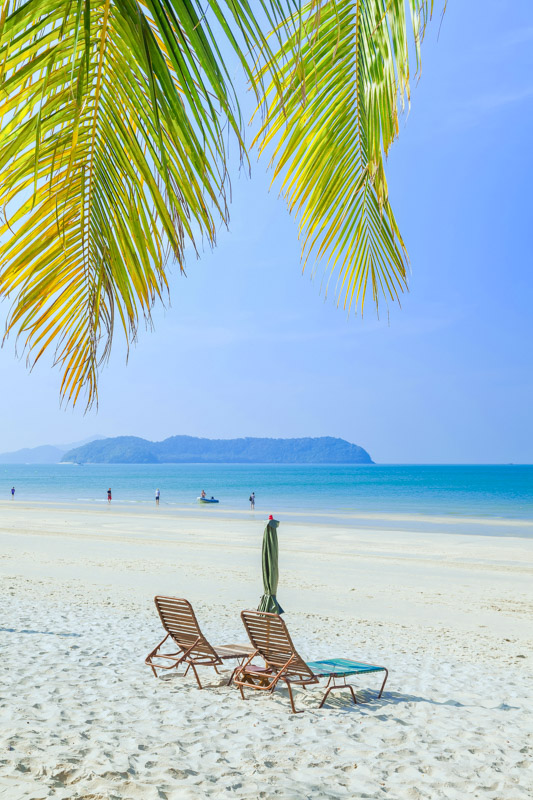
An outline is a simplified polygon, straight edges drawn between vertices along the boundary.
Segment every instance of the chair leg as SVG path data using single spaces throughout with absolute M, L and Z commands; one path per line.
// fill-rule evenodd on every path
M 382 684 L 380 691 L 378 695 L 378 699 L 381 698 L 384 688 L 388 678 L 388 671 L 389 670 L 385 669 L 385 677 Z
M 354 689 L 352 685 L 347 683 L 340 685 L 333 685 L 329 686 L 329 681 L 328 686 L 320 704 L 319 703 L 319 708 L 323 707 L 330 692 L 336 689 L 342 689 L 347 688 L 350 690 L 352 698 L 354 704 L 357 705 L 357 701 L 356 696 Z
M 319 705 L 319 708 L 322 708 L 329 694 L 334 687 L 333 686 L 329 688 L 327 688 Z
M 196 680 L 198 684 L 199 689 L 201 689 L 203 688 L 201 683 L 196 669 L 194 664 L 191 661 L 189 665 L 191 667 L 194 673 Z
M 293 695 L 291 686 L 290 681 L 285 681 L 285 682 L 287 686 L 291 705 L 293 714 L 294 713 L 303 713 L 303 710 L 296 710 Z
M 229 686 L 233 681 L 235 675 L 239 669 L 241 665 L 239 664 L 238 666 L 234 668 L 226 685 Z

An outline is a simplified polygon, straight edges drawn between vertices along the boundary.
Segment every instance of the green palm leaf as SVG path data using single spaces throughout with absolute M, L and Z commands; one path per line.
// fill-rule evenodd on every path
M 411 22 L 406 17 L 405 3 L 395 0 L 331 0 L 319 4 L 312 2 L 303 9 L 300 28 L 271 59 L 266 57 L 257 75 L 268 85 L 262 98 L 263 121 L 257 140 L 261 153 L 270 150 L 274 176 L 281 179 L 281 189 L 290 211 L 298 217 L 303 247 L 304 268 L 312 254 L 317 259 L 325 258 L 331 275 L 337 275 L 337 296 L 346 308 L 363 308 L 369 284 L 377 307 L 380 297 L 396 301 L 406 285 L 407 254 L 389 203 L 383 161 L 398 131 L 398 103 L 409 97 L 409 62 L 408 43 L 410 25 L 417 59 L 430 4 L 421 0 L 410 0 Z
M 115 322 L 122 328 L 128 342 L 134 339 L 142 319 L 149 323 L 152 306 L 167 293 L 165 265 L 170 254 L 183 269 L 185 246 L 199 237 L 214 245 L 218 224 L 227 222 L 227 163 L 228 133 L 247 159 L 237 98 L 219 47 L 222 39 L 236 54 L 266 112 L 260 136 L 261 151 L 273 143 L 275 175 L 283 174 L 283 189 L 303 231 L 305 258 L 313 251 L 337 265 L 341 289 L 351 301 L 363 303 L 369 280 L 376 300 L 381 292 L 395 298 L 405 278 L 405 253 L 387 198 L 383 158 L 397 130 L 397 99 L 408 90 L 407 24 L 401 2 L 316 0 L 302 10 L 296 0 L 227 0 L 141 0 L 6 0 L 0 16 L 0 196 L 4 222 L 0 226 L 0 295 L 12 300 L 5 331 L 20 336 L 32 365 L 51 347 L 62 372 L 61 396 L 74 404 L 85 387 L 89 404 L 96 400 L 98 367 L 109 355 Z M 427 3 L 411 0 L 415 34 L 420 36 L 419 15 Z

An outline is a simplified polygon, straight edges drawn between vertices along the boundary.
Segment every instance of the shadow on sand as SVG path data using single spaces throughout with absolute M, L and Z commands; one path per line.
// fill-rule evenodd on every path
M 59 633 L 51 631 L 43 631 L 27 629 L 23 629 L 19 630 L 14 628 L 0 627 L 0 632 L 16 633 L 25 634 L 49 635 L 63 637 L 75 637 L 80 638 L 82 634 L 76 633 Z

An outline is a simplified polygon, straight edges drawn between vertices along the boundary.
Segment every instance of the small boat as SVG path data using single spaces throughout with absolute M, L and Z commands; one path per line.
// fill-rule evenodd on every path
M 209 498 L 205 497 L 206 498 L 199 497 L 198 496 L 197 501 L 201 503 L 219 503 L 219 500 L 214 498 L 214 497 Z

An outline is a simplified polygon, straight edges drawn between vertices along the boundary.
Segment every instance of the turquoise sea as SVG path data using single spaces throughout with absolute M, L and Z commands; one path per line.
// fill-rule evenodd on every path
M 426 529 L 431 529 L 431 523 L 449 530 L 475 532 L 487 534 L 523 536 L 533 535 L 533 466 L 511 465 L 488 466 L 374 465 L 355 466 L 301 465 L 218 465 L 208 464 L 130 465 L 0 465 L 0 500 L 9 499 L 12 485 L 16 488 L 15 501 L 90 504 L 105 503 L 108 486 L 112 488 L 113 504 L 154 505 L 155 488 L 161 491 L 161 509 L 188 508 L 199 513 L 249 510 L 248 497 L 253 490 L 256 494 L 256 514 L 288 514 L 316 520 L 325 519 L 344 521 L 350 517 L 366 519 L 365 528 L 377 524 L 373 518 L 395 519 L 393 527 L 410 528 L 418 521 Z M 196 499 L 202 489 L 219 499 L 219 506 L 198 506 Z M 466 523 L 476 520 L 477 528 Z

